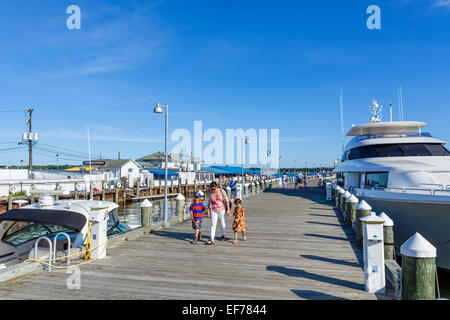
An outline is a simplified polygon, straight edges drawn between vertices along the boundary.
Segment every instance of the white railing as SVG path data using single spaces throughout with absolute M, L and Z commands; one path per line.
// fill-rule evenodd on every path
M 373 190 L 389 192 L 405 193 L 410 194 L 416 194 L 435 195 L 450 196 L 450 188 L 442 189 L 417 188 L 378 188 L 380 187 L 374 188 L 368 188 L 366 187 L 363 189 L 368 190 Z

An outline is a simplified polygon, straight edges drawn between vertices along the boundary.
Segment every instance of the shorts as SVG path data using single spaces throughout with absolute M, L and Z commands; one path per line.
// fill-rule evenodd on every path
M 197 229 L 201 229 L 202 227 L 202 220 L 197 220 L 194 222 L 192 222 L 192 227 L 194 230 Z

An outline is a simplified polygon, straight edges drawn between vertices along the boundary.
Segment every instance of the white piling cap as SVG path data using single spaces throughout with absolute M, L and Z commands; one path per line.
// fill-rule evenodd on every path
M 365 211 L 367 210 L 371 210 L 372 208 L 368 203 L 363 200 L 357 205 L 356 210 L 361 210 Z
M 13 203 L 16 204 L 20 205 L 25 204 L 29 202 L 28 200 L 18 199 L 20 200 L 14 200 Z
M 432 258 L 436 257 L 436 248 L 421 235 L 417 232 L 407 240 L 401 247 L 401 254 L 409 257 L 426 258 Z
M 175 199 L 178 201 L 181 200 L 185 200 L 185 198 L 180 192 L 180 195 L 179 193 Z
M 360 219 L 363 223 L 376 224 L 382 224 L 386 221 L 385 220 L 377 216 L 375 212 L 369 212 L 371 213 L 367 216 L 360 218 Z
M 357 197 L 352 194 L 347 200 L 347 203 L 358 203 L 359 201 Z
M 352 194 L 348 191 L 346 191 L 343 196 L 344 198 L 348 199 Z
M 384 219 L 385 223 L 384 221 L 383 227 L 384 226 L 392 227 L 394 224 L 393 220 L 388 217 L 386 213 L 383 212 L 378 215 L 378 216 L 383 219 Z
M 141 209 L 143 207 L 151 207 L 153 206 L 151 202 L 147 199 L 146 199 L 140 203 L 140 205 Z

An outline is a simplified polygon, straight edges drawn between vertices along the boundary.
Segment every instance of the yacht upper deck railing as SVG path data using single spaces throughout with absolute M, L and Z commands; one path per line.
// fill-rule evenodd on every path
M 381 138 L 394 138 L 415 137 L 432 137 L 432 135 L 428 132 L 420 132 L 422 133 L 414 132 L 416 133 L 394 134 L 369 134 L 360 136 L 356 136 L 349 141 L 352 142 L 361 141 L 363 140 Z

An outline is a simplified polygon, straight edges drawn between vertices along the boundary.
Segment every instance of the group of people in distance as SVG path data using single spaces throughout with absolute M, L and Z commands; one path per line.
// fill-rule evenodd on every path
M 308 179 L 306 172 L 303 176 L 302 172 L 299 172 L 295 177 L 295 188 L 296 190 L 298 186 L 300 189 L 307 186 L 307 177 Z M 283 188 L 285 188 L 287 184 L 288 180 L 287 174 L 285 172 L 282 177 L 282 180 Z
M 210 245 L 215 244 L 215 236 L 217 224 L 219 221 L 221 228 L 221 241 L 225 241 L 226 230 L 225 219 L 225 215 L 230 216 L 234 216 L 234 219 L 232 228 L 234 232 L 234 239 L 233 244 L 237 244 L 238 233 L 242 232 L 243 241 L 247 240 L 245 233 L 247 229 L 245 214 L 245 209 L 240 198 L 235 198 L 234 201 L 235 206 L 233 214 L 230 213 L 232 205 L 225 190 L 219 188 L 216 182 L 212 182 L 210 185 L 210 194 L 205 204 L 202 200 L 203 196 L 203 192 L 196 192 L 194 196 L 194 202 L 190 205 L 189 210 L 191 215 L 192 225 L 195 232 L 193 241 L 191 242 L 194 244 L 201 240 L 201 231 L 204 214 L 211 219 L 210 239 L 206 243 Z

